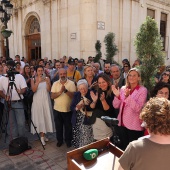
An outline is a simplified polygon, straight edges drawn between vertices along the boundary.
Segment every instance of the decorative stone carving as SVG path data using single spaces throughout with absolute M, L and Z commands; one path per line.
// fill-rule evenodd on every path
M 44 5 L 50 2 L 52 0 L 43 0 L 41 1 L 45 4 Z

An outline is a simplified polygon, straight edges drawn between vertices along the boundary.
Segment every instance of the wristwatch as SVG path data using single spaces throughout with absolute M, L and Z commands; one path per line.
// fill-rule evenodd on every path
M 67 93 L 69 91 L 66 89 L 65 88 L 64 93 Z

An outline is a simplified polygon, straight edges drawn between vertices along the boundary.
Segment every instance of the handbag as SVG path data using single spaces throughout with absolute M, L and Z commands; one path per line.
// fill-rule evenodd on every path
M 28 99 L 32 99 L 34 94 L 35 93 L 31 90 L 33 89 L 27 88 L 26 93 L 25 91 L 24 97 L 26 97 Z
M 25 137 L 19 137 L 15 139 L 10 142 L 9 147 L 9 155 L 12 156 L 20 154 L 29 149 L 31 149 L 31 146 L 28 146 L 28 139 Z
M 91 116 L 87 116 L 87 114 L 84 119 L 84 124 L 88 124 L 91 125 L 95 123 L 97 117 L 100 118 L 103 116 L 106 116 L 105 112 L 104 112 L 101 110 L 96 108 L 96 109 L 93 110 Z

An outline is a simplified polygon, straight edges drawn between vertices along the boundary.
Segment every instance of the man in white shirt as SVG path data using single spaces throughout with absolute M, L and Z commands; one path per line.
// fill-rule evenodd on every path
M 0 97 L 4 98 L 9 105 L 8 106 L 9 113 L 8 122 L 8 128 L 9 132 L 8 134 L 12 135 L 11 138 L 12 139 L 16 138 L 20 136 L 24 136 L 25 134 L 25 120 L 24 107 L 22 102 L 23 96 L 23 92 L 24 94 L 27 86 L 26 82 L 24 78 L 21 74 L 18 74 L 14 75 L 14 77 L 15 79 L 11 81 L 8 79 L 11 79 L 12 75 L 8 73 L 8 77 L 3 77 L 5 76 L 0 77 Z M 11 60 L 7 62 L 8 71 L 10 69 L 8 68 L 12 68 L 15 66 L 15 62 Z M 16 90 L 14 84 L 14 82 L 16 86 Z M 21 97 L 21 99 L 19 98 Z M 20 97 L 19 96 L 20 94 Z
M 18 62 L 22 63 L 21 64 L 21 68 L 23 69 L 25 65 L 25 63 L 24 62 L 20 60 L 20 56 L 18 55 L 15 56 L 15 61 Z

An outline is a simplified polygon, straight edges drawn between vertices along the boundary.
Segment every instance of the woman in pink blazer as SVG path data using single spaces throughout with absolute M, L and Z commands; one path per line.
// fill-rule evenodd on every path
M 112 90 L 115 95 L 115 97 L 113 101 L 113 104 L 114 108 L 120 108 L 119 114 L 118 117 L 119 123 L 117 128 L 117 132 L 120 138 L 121 143 L 119 147 L 123 150 L 125 150 L 130 141 L 136 140 L 140 137 L 143 136 L 143 130 L 144 130 L 141 126 L 141 120 L 139 119 L 139 115 L 141 110 L 145 103 L 147 98 L 147 89 L 143 86 L 141 84 L 141 76 L 140 72 L 137 68 L 133 68 L 131 69 L 130 69 L 127 75 L 126 81 L 126 85 L 124 86 L 119 90 L 119 88 L 117 89 L 113 84 L 112 86 Z

